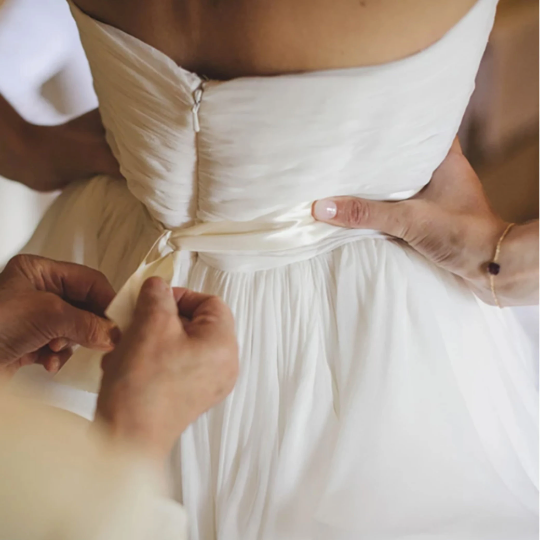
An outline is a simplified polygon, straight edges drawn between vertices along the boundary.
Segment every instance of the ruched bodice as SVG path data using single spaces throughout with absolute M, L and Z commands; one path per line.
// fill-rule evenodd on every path
M 145 204 L 154 217 L 171 229 L 195 221 L 248 221 L 322 197 L 347 194 L 379 199 L 406 198 L 422 189 L 449 149 L 474 86 L 474 79 L 493 21 L 497 1 L 480 0 L 462 21 L 433 46 L 409 58 L 380 66 L 271 77 L 246 77 L 225 82 L 205 81 L 181 68 L 160 51 L 118 29 L 98 22 L 72 7 L 91 66 L 103 118 L 111 144 L 132 193 Z
M 240 353 L 240 375 L 234 390 L 225 402 L 201 417 L 183 435 L 172 456 L 170 478 L 175 497 L 183 501 L 189 513 L 191 540 L 534 540 L 538 538 L 538 409 L 531 349 L 508 313 L 481 303 L 461 279 L 435 266 L 411 249 L 374 231 L 340 229 L 314 221 L 309 210 L 314 199 L 347 194 L 394 200 L 410 197 L 424 187 L 449 150 L 474 86 L 475 75 L 493 23 L 497 0 L 479 0 L 468 14 L 436 44 L 410 58 L 380 66 L 271 77 L 246 77 L 224 82 L 204 80 L 178 66 L 164 54 L 121 31 L 91 19 L 72 5 L 90 63 L 108 137 L 127 182 L 102 176 L 70 186 L 54 204 L 25 251 L 89 265 L 102 271 L 119 292 L 107 313 L 123 329 L 129 324 L 142 282 L 155 274 L 178 286 L 221 296 L 234 312 Z M 101 378 L 100 357 L 79 349 L 48 387 L 54 404 L 81 410 L 89 396 L 73 398 L 73 387 L 97 392 Z

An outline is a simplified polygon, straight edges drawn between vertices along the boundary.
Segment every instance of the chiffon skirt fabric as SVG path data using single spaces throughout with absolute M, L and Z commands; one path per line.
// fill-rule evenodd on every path
M 241 356 L 241 374 L 232 396 L 196 422 L 183 437 L 171 460 L 171 480 L 178 499 L 182 498 L 191 516 L 192 539 L 348 539 L 526 540 L 537 538 L 537 406 L 532 353 L 510 313 L 481 304 L 461 280 L 439 269 L 399 242 L 366 236 L 301 260 L 255 271 L 223 271 L 194 254 L 184 252 L 172 284 L 222 296 L 235 313 Z M 85 264 L 103 271 L 117 290 L 135 270 L 160 234 L 144 205 L 131 195 L 123 181 L 101 177 L 72 186 L 56 201 L 25 251 Z
M 71 6 L 91 68 L 107 138 L 126 181 L 100 177 L 70 187 L 53 205 L 26 250 L 31 252 L 90 265 L 104 272 L 120 293 L 110 309 L 128 316 L 142 276 L 155 271 L 175 285 L 220 295 L 234 311 L 240 348 L 240 376 L 232 395 L 188 429 L 171 456 L 170 479 L 176 499 L 184 502 L 190 516 L 190 540 L 532 540 L 538 537 L 537 486 L 537 406 L 532 353 L 509 312 L 481 304 L 461 280 L 433 266 L 406 246 L 375 232 L 339 229 L 314 221 L 309 210 L 314 200 L 342 195 L 394 201 L 409 198 L 425 187 L 451 147 L 470 97 L 495 16 L 497 0 L 478 0 L 466 16 L 438 42 L 417 54 L 383 65 L 266 77 L 243 77 L 227 81 L 205 80 L 146 43 Z M 98 389 L 100 360 L 79 354 L 62 369 L 57 379 L 74 387 Z M 89 394 L 49 384 L 53 403 L 91 415 Z

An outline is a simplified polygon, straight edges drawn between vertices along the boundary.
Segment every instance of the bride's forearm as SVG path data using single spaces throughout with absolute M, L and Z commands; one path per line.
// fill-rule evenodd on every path
M 25 121 L 7 101 L 4 97 L 0 95 L 0 176 L 26 184 L 26 176 L 25 172 L 28 166 L 28 162 L 30 158 L 28 141 L 31 135 L 31 124 Z
M 73 181 L 84 179 L 100 174 L 105 174 L 117 177 L 121 176 L 118 165 L 106 141 L 105 134 L 98 109 L 94 110 L 63 124 L 48 126 L 35 125 L 24 120 L 0 94 L 0 176 L 17 181 L 37 191 L 53 191 L 64 188 Z
M 536 220 L 522 225 L 517 225 L 512 228 L 502 243 L 499 261 L 501 270 L 494 280 L 495 291 L 501 306 L 531 305 L 538 304 L 539 288 L 539 222 Z
M 0 176 L 20 183 L 38 191 L 52 191 L 58 187 L 55 180 L 62 165 L 62 161 L 70 158 L 68 150 L 62 143 L 61 137 L 63 126 L 44 126 L 36 125 L 25 120 L 1 94 L 0 96 Z

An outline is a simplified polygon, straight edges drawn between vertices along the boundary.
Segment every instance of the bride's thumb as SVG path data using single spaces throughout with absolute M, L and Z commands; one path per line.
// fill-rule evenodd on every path
M 406 202 L 385 202 L 362 199 L 354 197 L 336 197 L 329 199 L 319 200 L 314 203 L 312 209 L 312 214 L 315 219 L 335 226 L 346 228 L 375 230 L 404 240 L 410 227 L 410 213 Z

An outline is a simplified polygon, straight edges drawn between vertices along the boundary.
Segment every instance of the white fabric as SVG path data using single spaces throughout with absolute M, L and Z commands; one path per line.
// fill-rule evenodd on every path
M 70 94 L 68 100 L 64 105 L 72 117 L 94 108 L 98 103 L 92 88 L 91 74 L 82 49 L 76 26 L 70 16 L 68 6 L 64 0 L 6 0 L 0 11 L 0 92 L 22 116 L 33 123 L 44 124 L 55 124 L 67 120 L 68 116 L 55 109 L 41 94 L 42 86 L 59 74 L 70 73 L 72 87 L 64 89 Z
M 174 284 L 221 295 L 235 312 L 241 355 L 241 376 L 231 397 L 191 426 L 172 457 L 171 479 L 191 515 L 191 540 L 279 539 L 332 540 L 531 540 L 537 537 L 537 402 L 530 350 L 511 314 L 481 304 L 460 280 L 432 265 L 408 248 L 371 231 L 345 231 L 314 223 L 308 214 L 312 200 L 344 193 L 379 199 L 404 199 L 424 187 L 449 149 L 474 86 L 474 78 L 493 23 L 497 0 L 480 0 L 467 16 L 439 42 L 417 55 L 382 66 L 274 77 L 247 77 L 226 82 L 202 81 L 150 46 L 73 8 L 90 63 L 108 136 L 127 182 L 102 177 L 69 187 L 47 215 L 27 250 L 100 268 L 121 292 L 110 313 L 122 324 L 127 324 L 140 282 L 149 273 L 163 274 Z M 58 379 L 80 388 L 97 388 L 100 361 L 83 353 L 67 364 Z
M 186 515 L 181 506 L 162 496 L 159 481 L 153 467 L 129 449 L 111 445 L 107 439 L 93 427 L 90 432 L 89 424 L 73 415 L 38 404 L 5 397 L 5 387 L 0 402 L 0 538 L 7 540 L 156 540 L 163 538 L 186 540 Z

